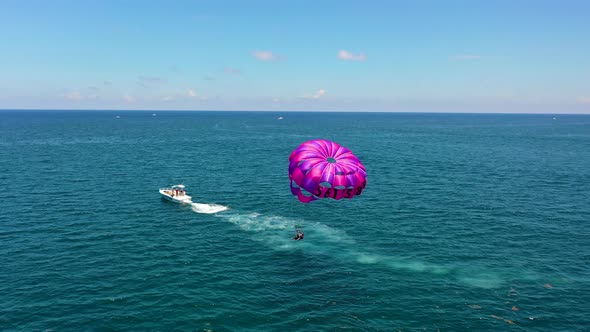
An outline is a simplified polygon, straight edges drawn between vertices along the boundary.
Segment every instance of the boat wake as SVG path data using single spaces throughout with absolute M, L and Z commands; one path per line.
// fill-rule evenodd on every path
M 325 255 L 329 255 L 346 262 L 363 265 L 374 265 L 393 270 L 417 273 L 423 273 L 450 278 L 472 287 L 481 288 L 497 288 L 502 286 L 506 279 L 503 273 L 485 267 L 467 266 L 460 264 L 440 264 L 402 257 L 372 253 L 358 248 L 356 241 L 344 231 L 319 222 L 306 222 L 300 219 L 273 215 L 264 215 L 256 212 L 244 213 L 234 212 L 215 215 L 219 218 L 236 226 L 243 231 L 256 234 L 252 239 L 276 250 L 303 250 L 309 253 Z M 306 239 L 302 241 L 292 241 L 295 227 L 305 224 Z
M 220 214 L 215 216 L 236 226 L 240 229 L 247 232 L 256 234 L 253 238 L 255 241 L 264 243 L 264 245 L 279 250 L 286 250 L 304 247 L 312 245 L 310 242 L 300 241 L 293 241 L 291 238 L 294 231 L 295 227 L 301 224 L 303 220 L 292 219 L 275 215 L 264 215 L 256 212 L 248 213 L 241 213 L 233 211 L 235 213 Z
M 204 214 L 213 214 L 224 211 L 230 209 L 226 206 L 216 204 L 212 204 L 198 203 L 193 202 L 192 204 L 191 202 L 191 208 L 194 212 Z

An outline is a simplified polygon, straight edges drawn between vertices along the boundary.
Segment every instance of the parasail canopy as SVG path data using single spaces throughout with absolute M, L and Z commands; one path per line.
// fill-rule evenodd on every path
M 320 139 L 315 139 L 303 143 L 290 154 L 289 161 L 289 175 L 292 194 L 298 197 L 301 202 L 306 203 L 317 199 L 328 198 L 339 200 L 343 198 L 350 199 L 361 194 L 366 185 L 366 171 L 364 166 L 356 156 L 348 149 L 332 141 Z

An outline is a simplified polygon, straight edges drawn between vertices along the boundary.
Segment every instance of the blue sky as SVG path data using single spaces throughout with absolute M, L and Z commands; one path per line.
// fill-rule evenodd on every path
M 590 1 L 579 0 L 409 1 L 237 1 L 58 1 L 0 0 L 0 109 L 107 109 L 192 110 L 316 110 L 339 111 L 590 113 Z

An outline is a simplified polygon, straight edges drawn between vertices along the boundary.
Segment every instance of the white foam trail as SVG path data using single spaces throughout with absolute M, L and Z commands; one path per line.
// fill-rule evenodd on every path
M 292 219 L 280 216 L 270 215 L 263 215 L 256 212 L 250 213 L 241 213 L 221 214 L 216 216 L 235 225 L 244 231 L 254 233 L 253 240 L 264 243 L 264 245 L 271 247 L 277 250 L 288 250 L 311 246 L 311 243 L 304 241 L 293 241 L 292 237 L 294 233 L 295 226 L 300 225 L 303 220 Z
M 191 208 L 194 212 L 198 213 L 207 214 L 212 214 L 227 210 L 230 209 L 226 206 L 216 204 L 212 204 L 196 203 L 192 202 L 194 203 L 191 203 Z
M 257 212 L 247 213 L 234 213 L 216 215 L 220 218 L 235 225 L 245 232 L 256 233 L 253 239 L 277 250 L 303 250 L 314 253 L 333 256 L 344 261 L 353 262 L 365 265 L 379 265 L 394 270 L 404 270 L 416 273 L 425 273 L 441 276 L 445 275 L 471 287 L 484 288 L 499 288 L 504 282 L 503 278 L 498 274 L 483 270 L 463 271 L 457 266 L 450 264 L 444 265 L 405 258 L 359 251 L 356 247 L 356 241 L 343 230 L 333 228 L 319 222 L 306 222 L 302 220 L 273 215 L 263 215 Z M 305 224 L 306 239 L 302 241 L 292 241 L 295 226 Z M 193 208 L 197 213 L 194 206 L 198 203 L 193 203 Z M 210 206 L 206 204 L 199 205 Z
M 474 287 L 490 289 L 495 288 L 499 288 L 503 283 L 502 278 L 498 275 L 489 271 L 482 272 L 484 271 L 473 274 L 462 274 L 458 276 L 459 281 Z
M 296 221 L 286 218 L 278 216 L 263 216 L 260 214 L 255 212 L 248 214 L 238 214 L 226 216 L 227 221 L 238 226 L 240 228 L 245 231 L 260 232 L 268 230 L 284 230 L 293 229 L 296 224 Z
M 319 222 L 316 222 L 308 226 L 314 230 L 314 235 L 319 234 L 322 240 L 328 242 L 335 244 L 348 245 L 352 245 L 356 243 L 356 241 L 342 230 L 333 228 L 327 225 L 323 224 Z

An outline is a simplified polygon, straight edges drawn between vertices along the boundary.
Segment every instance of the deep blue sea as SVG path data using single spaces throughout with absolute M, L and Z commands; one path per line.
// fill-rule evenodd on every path
M 47 111 L 0 111 L 0 331 L 527 331 L 590 331 L 590 116 L 576 115 L 422 114 L 351 113 Z M 289 193 L 288 156 L 300 143 L 313 138 L 330 139 L 352 150 L 367 168 L 367 187 L 361 196 L 341 201 L 326 199 L 303 204 Z M 186 185 L 195 205 L 178 205 L 161 199 L 158 188 L 181 183 Z M 304 227 L 305 240 L 291 241 L 295 226 Z

